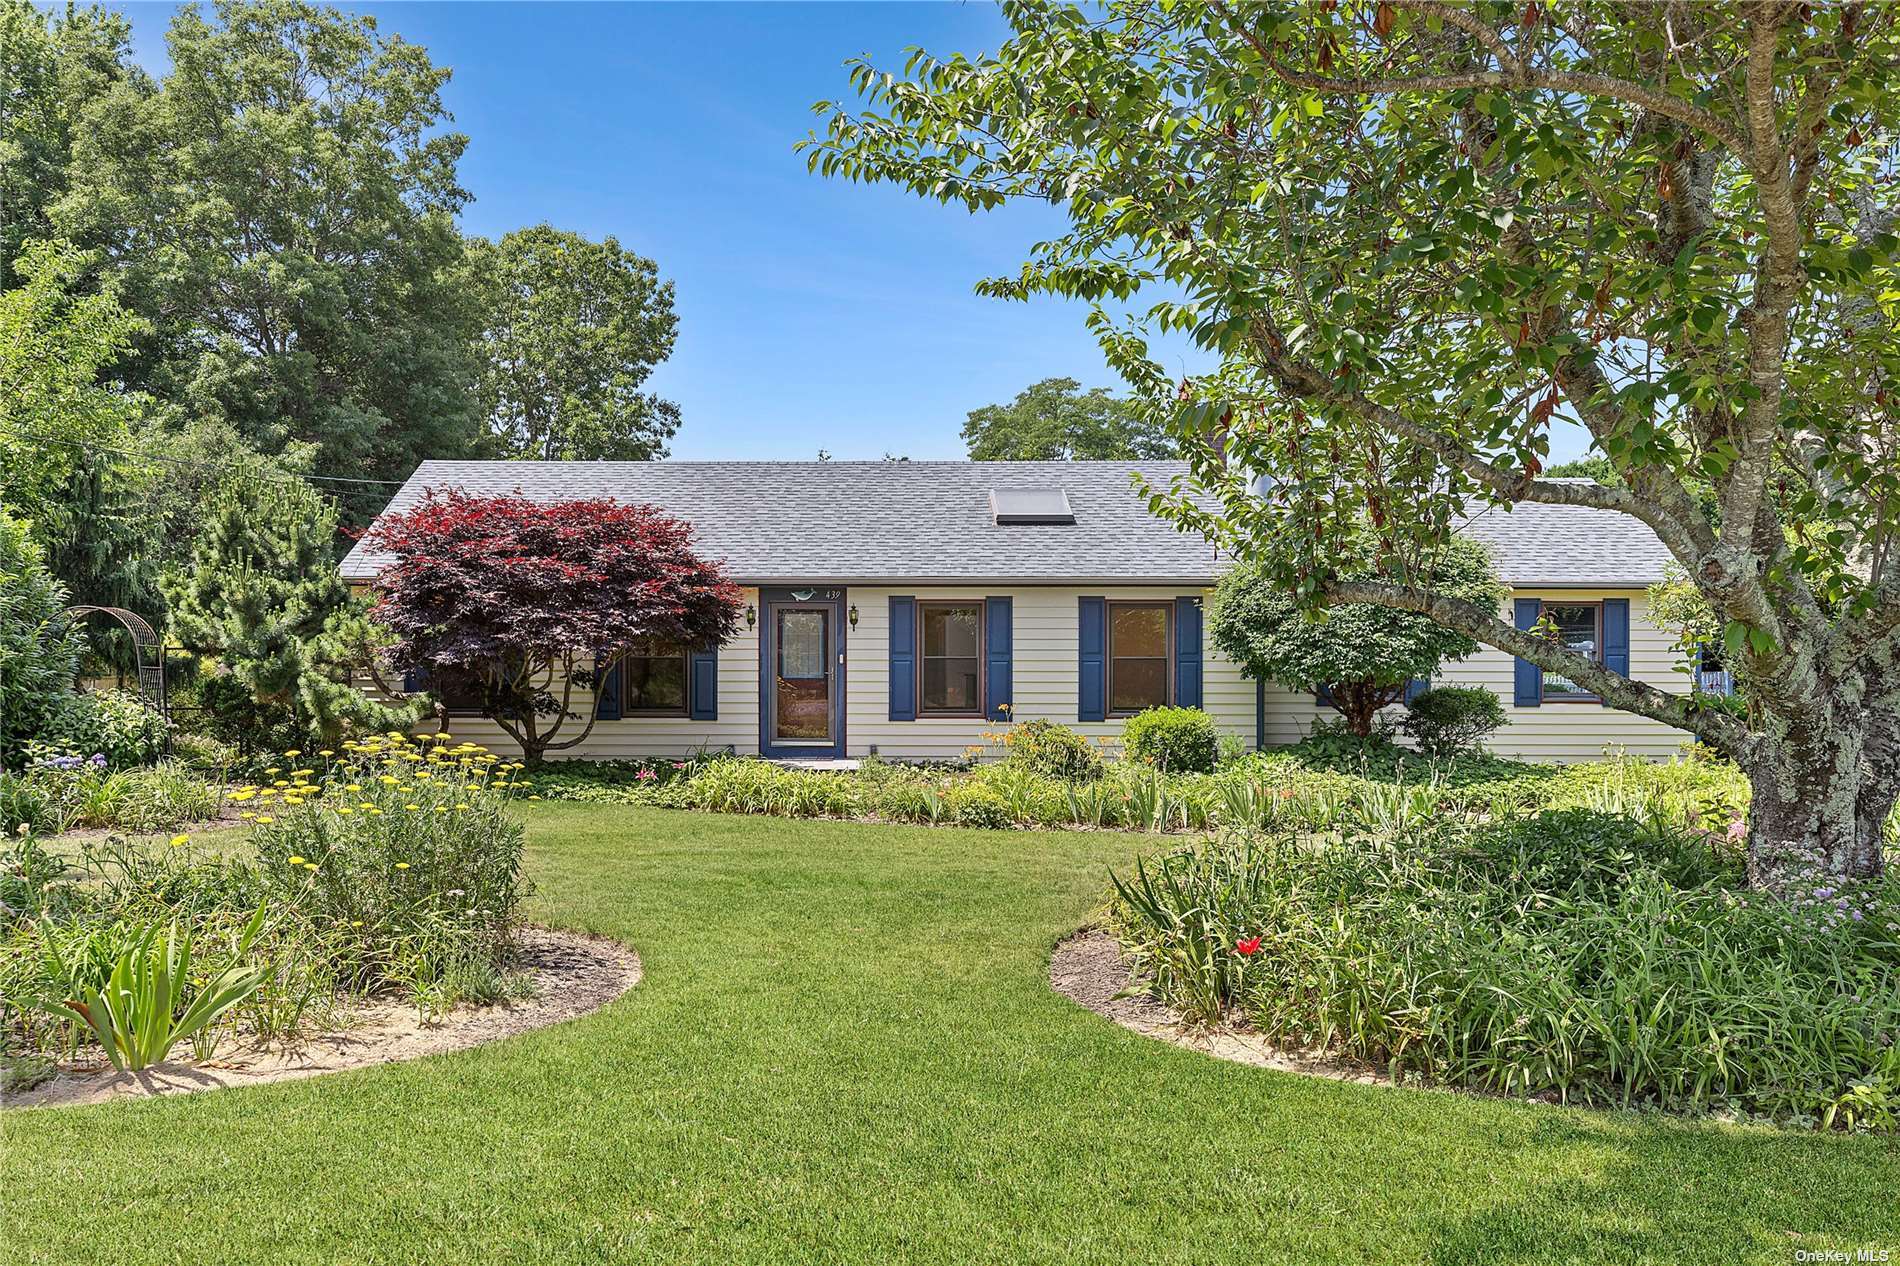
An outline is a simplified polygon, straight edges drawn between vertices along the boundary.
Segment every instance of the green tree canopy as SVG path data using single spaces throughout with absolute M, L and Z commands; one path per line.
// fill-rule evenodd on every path
M 1083 392 L 1075 379 L 1055 376 L 1030 385 L 1007 404 L 990 405 L 970 412 L 961 433 L 971 459 L 979 461 L 1004 460 L 1072 460 L 1161 459 L 1179 456 L 1174 441 L 1152 417 L 1100 386 Z
M 1751 775 L 1751 876 L 1786 891 L 1803 875 L 1872 876 L 1883 870 L 1883 828 L 1900 794 L 1900 463 L 1889 384 L 1900 369 L 1894 143 L 1900 118 L 1900 9 L 1859 4 L 1738 3 L 1632 6 L 1589 0 L 1539 2 L 1112 0 L 1100 11 L 1011 0 L 1011 38 L 994 55 L 912 57 L 901 75 L 853 65 L 868 113 L 826 105 L 827 129 L 808 143 L 813 168 L 983 210 L 1017 198 L 1058 204 L 1070 222 L 986 290 L 1007 298 L 1049 293 L 1084 299 L 1112 364 L 1182 431 L 1217 514 L 1165 492 L 1156 505 L 1266 568 L 1308 604 L 1371 603 L 1415 611 L 1578 682 L 1612 705 L 1685 729 L 1739 761 Z M 1623 675 L 1430 587 L 1430 561 L 1472 499 L 1580 506 L 1634 517 L 1653 530 L 1721 618 L 1752 705 L 1746 719 Z M 1620 477 L 1619 487 L 1543 478 L 1552 426 L 1577 420 Z M 1147 353 L 1153 331 L 1184 331 L 1223 359 L 1220 372 L 1179 384 Z M 1376 579 L 1341 573 L 1362 520 L 1382 564 Z
M 493 244 L 478 238 L 471 243 L 471 270 L 484 288 L 484 314 L 474 353 L 480 369 L 480 399 L 493 451 L 502 457 L 547 460 L 645 460 L 666 457 L 668 440 L 679 427 L 679 407 L 642 389 L 654 367 L 672 352 L 676 331 L 672 283 L 660 280 L 656 263 L 625 249 L 611 236 L 598 243 L 544 224 L 506 234 Z
M 1328 701 L 1343 716 L 1354 734 L 1370 735 L 1379 710 L 1402 699 L 1411 680 L 1431 677 L 1442 664 L 1466 658 L 1480 648 L 1477 640 L 1416 613 L 1372 604 L 1343 604 L 1316 614 L 1287 591 L 1271 567 L 1245 562 L 1221 577 L 1208 613 L 1209 635 L 1216 646 L 1254 677 L 1308 690 L 1325 688 Z M 1463 537 L 1453 537 L 1434 565 L 1430 578 L 1434 592 L 1495 610 L 1508 592 L 1493 576 L 1489 555 L 1482 545 Z M 1377 576 L 1371 565 L 1346 570 L 1346 575 Z
M 121 15 L 95 8 L 71 8 L 55 13 L 26 0 L 0 0 L 0 143 L 0 289 L 21 282 L 12 267 L 29 240 L 56 237 L 48 210 L 67 191 L 73 150 L 87 107 L 116 84 L 144 77 L 129 61 L 130 23 Z
M 102 382 L 145 324 L 123 307 L 111 287 L 89 294 L 76 292 L 88 257 L 66 245 L 32 242 L 15 260 L 23 284 L 0 292 L 0 499 L 25 522 L 52 568 L 79 601 L 149 607 L 156 578 L 147 561 L 153 542 L 141 513 L 159 475 L 129 448 L 144 402 Z
M 67 615 L 69 600 L 65 590 L 47 569 L 41 552 L 24 523 L 0 509 L 0 768 L 18 768 L 28 743 L 41 734 L 72 690 L 82 642 Z
M 219 1 L 210 16 L 194 5 L 178 11 L 167 34 L 170 70 L 156 88 L 136 76 L 116 84 L 88 108 L 74 144 L 69 186 L 49 214 L 62 236 L 106 249 L 108 273 L 121 279 L 128 303 L 154 323 L 131 377 L 193 414 L 225 418 L 267 452 L 299 439 L 320 445 L 323 470 L 405 477 L 420 458 L 470 453 L 479 439 L 468 347 L 476 315 L 454 218 L 466 199 L 455 170 L 466 139 L 448 129 L 439 91 L 448 75 L 418 47 L 378 33 L 375 21 L 294 0 Z

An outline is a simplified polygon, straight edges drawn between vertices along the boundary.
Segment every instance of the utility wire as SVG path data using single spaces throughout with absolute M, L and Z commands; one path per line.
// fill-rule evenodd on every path
M 94 453 L 110 453 L 142 460 L 155 461 L 200 471 L 222 472 L 225 468 L 215 465 L 167 455 L 126 449 L 91 441 L 19 431 L 11 433 L 22 438 L 39 442 L 60 444 Z M 253 472 L 255 478 L 266 481 L 284 483 L 311 483 L 316 482 L 342 484 L 351 487 L 319 489 L 336 495 L 351 493 L 364 496 L 378 488 L 401 488 L 407 481 L 370 479 L 321 474 L 287 475 Z

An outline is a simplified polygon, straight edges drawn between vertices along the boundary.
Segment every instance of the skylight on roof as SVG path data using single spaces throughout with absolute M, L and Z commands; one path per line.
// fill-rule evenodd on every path
M 993 520 L 996 525 L 1057 524 L 1074 524 L 1076 520 L 1064 490 L 1056 487 L 991 488 L 990 497 Z

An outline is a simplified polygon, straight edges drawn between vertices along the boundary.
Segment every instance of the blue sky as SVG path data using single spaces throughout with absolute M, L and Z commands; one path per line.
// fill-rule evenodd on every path
M 675 458 L 792 458 L 963 457 L 960 429 L 968 412 L 1053 375 L 1119 387 L 1084 325 L 1084 306 L 1048 299 L 1022 304 L 979 298 L 972 290 L 979 278 L 1016 271 L 1029 244 L 1061 232 L 1065 218 L 1048 206 L 1023 205 L 976 216 L 895 190 L 810 176 L 792 146 L 814 127 L 813 102 L 849 95 L 844 61 L 861 53 L 896 71 L 908 46 L 973 54 L 999 45 L 1006 28 L 993 5 L 967 0 L 907 3 L 339 3 L 426 49 L 454 74 L 445 94 L 456 127 L 471 139 L 459 174 L 472 196 L 464 227 L 489 237 L 542 221 L 596 238 L 608 235 L 654 260 L 677 287 L 679 343 L 651 384 L 683 409 Z M 169 4 L 126 3 L 140 62 L 162 74 Z M 1179 338 L 1155 341 L 1156 354 L 1176 375 L 1205 371 L 1212 362 Z M 1560 461 L 1583 448 L 1579 427 L 1559 426 L 1553 456 Z
M 681 334 L 673 357 L 654 374 L 653 389 L 681 404 L 683 423 L 672 452 L 679 458 L 810 458 L 823 447 L 837 458 L 962 458 L 959 432 L 968 410 L 1004 400 L 1037 379 L 1063 374 L 1091 385 L 1119 385 L 1083 324 L 1083 307 L 1051 300 L 1017 305 L 975 296 L 978 278 L 1016 269 L 1028 245 L 1061 230 L 1061 216 L 1045 206 L 974 215 L 883 188 L 810 176 L 792 146 L 813 127 L 812 103 L 849 94 L 843 62 L 862 52 L 898 69 L 907 45 L 971 53 L 1000 44 L 1005 27 L 993 6 L 977 3 L 789 4 L 342 4 L 429 50 L 433 60 L 454 70 L 445 98 L 470 146 L 459 172 L 472 197 L 464 227 L 491 236 L 541 220 L 597 238 L 609 234 L 653 260 L 676 285 Z M 140 62 L 162 73 L 168 5 L 125 4 Z M 1183 373 L 1208 363 L 1185 347 L 1163 359 Z

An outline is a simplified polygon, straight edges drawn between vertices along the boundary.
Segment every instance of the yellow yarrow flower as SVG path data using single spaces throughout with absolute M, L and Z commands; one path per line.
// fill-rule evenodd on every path
M 285 757 L 294 758 L 302 754 L 301 749 L 289 749 L 284 752 Z
M 410 864 L 406 862 L 397 862 L 395 868 L 401 870 L 405 870 L 410 868 Z
M 269 824 L 275 821 L 274 816 L 266 814 L 257 817 L 258 824 Z
M 288 858 L 288 864 L 295 866 L 299 866 L 305 863 L 305 858 L 300 855 L 293 855 Z
M 172 837 L 170 841 L 170 845 L 175 848 L 184 846 L 188 841 L 188 834 L 181 833 Z

